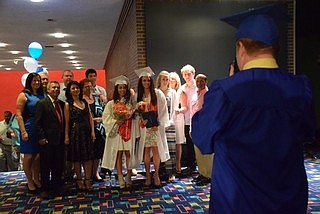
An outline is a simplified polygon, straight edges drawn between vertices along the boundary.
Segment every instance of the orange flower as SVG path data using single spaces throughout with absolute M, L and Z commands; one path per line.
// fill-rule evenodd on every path
M 122 102 L 118 102 L 114 104 L 112 108 L 113 112 L 113 115 L 116 120 L 125 120 L 126 115 L 129 113 L 130 109 L 131 108 L 124 103 Z
M 144 101 L 141 101 L 137 103 L 136 108 L 137 109 L 139 113 L 146 112 L 148 111 L 148 103 Z

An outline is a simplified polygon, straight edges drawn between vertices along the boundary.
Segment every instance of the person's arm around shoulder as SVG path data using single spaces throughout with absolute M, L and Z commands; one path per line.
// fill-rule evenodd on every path
M 69 105 L 70 104 L 66 102 L 64 106 L 64 110 L 65 122 L 65 137 L 64 141 L 67 146 L 69 143 L 69 132 L 70 126 L 69 128 L 70 124 L 69 125 L 70 118 Z
M 18 96 L 16 106 L 16 118 L 18 122 L 19 128 L 21 132 L 23 142 L 28 140 L 28 134 L 25 128 L 25 127 L 22 115 L 26 104 L 27 102 L 27 98 L 25 94 L 24 93 L 20 93 Z
M 93 118 L 90 110 L 88 112 L 89 121 L 90 123 L 91 133 L 91 137 L 92 141 L 95 141 L 96 137 L 95 138 L 94 123 Z M 89 110 L 90 108 L 89 104 L 86 102 L 84 103 L 88 106 L 87 107 Z
M 188 109 L 187 104 L 187 96 L 185 92 L 183 91 L 181 91 L 180 98 L 179 96 L 180 102 L 181 107 L 175 112 L 178 114 L 187 112 Z
M 156 94 L 157 98 L 157 104 L 158 116 L 159 122 L 161 126 L 166 127 L 170 126 L 169 117 L 166 98 L 164 94 L 161 90 L 157 89 L 155 89 Z

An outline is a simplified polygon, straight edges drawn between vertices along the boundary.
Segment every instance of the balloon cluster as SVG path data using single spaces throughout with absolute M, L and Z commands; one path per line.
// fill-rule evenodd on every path
M 42 68 L 38 68 L 38 58 L 42 55 L 43 49 L 41 45 L 37 42 L 33 42 L 29 44 L 28 48 L 28 52 L 31 57 L 26 57 L 24 61 L 24 67 L 29 73 L 36 72 L 40 72 L 44 70 Z M 23 74 L 21 81 L 22 85 L 25 86 L 25 81 L 28 75 L 29 74 Z

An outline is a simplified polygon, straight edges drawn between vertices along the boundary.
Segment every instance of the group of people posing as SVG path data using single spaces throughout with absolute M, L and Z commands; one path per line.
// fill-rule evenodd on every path
M 136 92 L 132 89 L 128 78 L 123 75 L 110 79 L 114 86 L 112 98 L 108 100 L 106 91 L 100 86 L 96 85 L 97 72 L 93 69 L 87 69 L 86 78 L 78 82 L 73 80 L 73 73 L 69 70 L 64 71 L 62 76 L 63 84 L 56 81 L 49 81 L 48 72 L 30 73 L 27 78 L 24 89 L 18 96 L 17 101 L 16 117 L 21 134 L 20 151 L 23 155 L 23 167 L 27 180 L 28 191 L 33 194 L 40 191 L 41 198 L 46 198 L 64 191 L 64 183 L 66 179 L 75 177 L 75 185 L 80 190 L 93 190 L 92 181 L 104 181 L 98 169 L 116 170 L 120 189 L 132 186 L 132 170 L 144 163 L 146 174 L 145 186 L 160 186 L 161 182 L 159 172 L 161 163 L 166 168 L 165 162 L 170 159 L 168 142 L 175 142 L 175 161 L 172 156 L 170 161 L 174 163 L 174 169 L 168 169 L 170 175 L 168 180 L 172 180 L 176 177 L 189 176 L 196 168 L 196 158 L 190 134 L 190 123 L 192 115 L 202 107 L 204 93 L 208 90 L 206 75 L 200 74 L 195 78 L 195 70 L 193 66 L 187 65 L 180 70 L 186 83 L 182 85 L 178 74 L 174 72 L 161 71 L 156 79 L 156 84 L 153 80 L 154 73 L 149 66 L 135 71 L 139 78 Z M 200 174 L 194 181 L 206 184 L 210 182 L 212 164 L 206 164 L 203 171 L 199 165 Z M 181 171 L 182 144 L 186 144 L 186 169 Z M 201 152 L 197 152 L 197 160 L 201 156 Z M 154 173 L 151 172 L 151 162 L 154 167 Z M 126 176 L 122 173 L 126 170 Z

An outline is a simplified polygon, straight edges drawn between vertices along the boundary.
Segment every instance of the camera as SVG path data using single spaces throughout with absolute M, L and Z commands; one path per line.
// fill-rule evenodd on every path
M 15 137 L 15 134 L 13 130 L 8 130 L 6 133 L 7 138 L 11 139 Z

